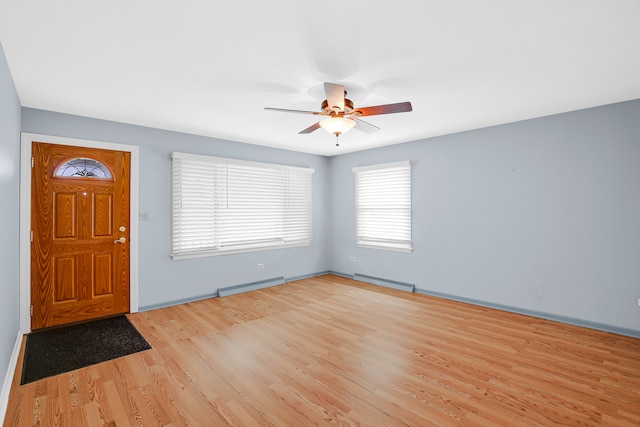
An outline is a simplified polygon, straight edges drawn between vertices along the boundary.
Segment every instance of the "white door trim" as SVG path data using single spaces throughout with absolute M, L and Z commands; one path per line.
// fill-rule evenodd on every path
M 36 142 L 122 151 L 131 152 L 130 201 L 130 313 L 138 312 L 138 225 L 139 203 L 139 147 L 131 145 L 37 134 L 22 132 L 21 136 L 20 187 L 20 297 L 20 328 L 23 334 L 31 332 L 30 308 L 31 304 L 30 282 L 31 276 L 30 268 L 31 262 L 31 196 L 32 142 Z

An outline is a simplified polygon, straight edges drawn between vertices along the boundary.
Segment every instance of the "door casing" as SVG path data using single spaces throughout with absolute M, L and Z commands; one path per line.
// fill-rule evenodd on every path
M 31 148 L 33 141 L 55 144 L 123 151 L 131 152 L 130 204 L 130 313 L 138 312 L 138 250 L 139 180 L 139 147 L 130 145 L 37 134 L 23 132 L 21 135 L 20 210 L 20 325 L 21 333 L 25 334 L 31 332 L 31 319 L 30 315 L 31 299 L 31 273 L 30 269 L 31 259 Z

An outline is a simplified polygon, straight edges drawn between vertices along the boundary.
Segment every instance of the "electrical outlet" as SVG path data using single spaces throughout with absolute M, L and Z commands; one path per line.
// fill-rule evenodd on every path
M 260 263 L 258 265 L 257 263 L 257 268 L 260 269 L 264 268 L 264 264 Z
M 352 262 L 356 262 L 356 257 L 351 257 L 350 260 Z

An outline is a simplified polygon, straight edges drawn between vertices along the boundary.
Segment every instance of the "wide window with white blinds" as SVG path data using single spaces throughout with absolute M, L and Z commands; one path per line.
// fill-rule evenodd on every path
M 173 244 L 172 255 L 174 259 L 253 251 L 258 250 L 309 245 L 312 237 L 311 211 L 312 169 L 205 156 L 174 152 L 172 156 L 173 180 Z
M 356 190 L 356 246 L 407 252 L 412 252 L 411 231 L 411 165 L 409 161 L 391 163 L 353 168 L 355 174 Z

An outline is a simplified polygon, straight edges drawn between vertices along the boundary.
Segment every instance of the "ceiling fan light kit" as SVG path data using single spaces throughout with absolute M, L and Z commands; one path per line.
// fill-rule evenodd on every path
M 355 126 L 356 122 L 352 119 L 341 117 L 334 117 L 321 120 L 319 123 L 322 128 L 328 132 L 332 134 L 339 135 L 343 134 L 347 132 Z
M 378 127 L 362 120 L 359 117 L 412 111 L 412 106 L 410 102 L 381 105 L 355 109 L 352 101 L 343 97 L 346 93 L 344 86 L 337 84 L 324 82 L 324 87 L 327 98 L 321 103 L 321 112 L 265 107 L 265 110 L 326 116 L 326 118 L 319 121 L 305 129 L 299 132 L 299 134 L 307 134 L 313 132 L 321 127 L 330 133 L 336 135 L 336 139 L 342 134 L 347 132 L 354 127 L 366 133 L 371 133 L 380 129 Z

